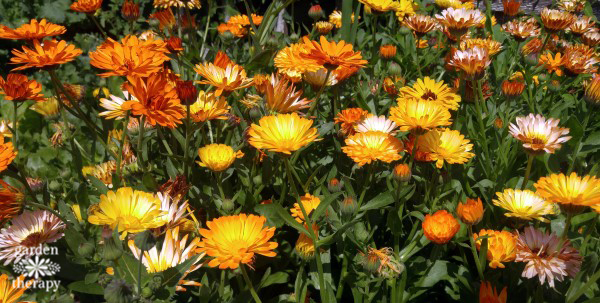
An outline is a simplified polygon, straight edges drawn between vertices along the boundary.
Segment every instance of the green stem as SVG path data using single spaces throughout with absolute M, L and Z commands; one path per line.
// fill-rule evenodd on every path
M 475 81 L 476 82 L 479 99 L 475 101 L 475 105 L 477 113 L 476 114 L 480 130 L 481 140 L 483 142 L 484 156 L 485 154 L 487 165 L 488 163 L 487 171 L 490 172 L 492 168 L 492 162 L 490 157 L 489 148 L 487 137 L 485 133 L 486 129 L 483 120 L 483 113 L 481 108 L 485 105 L 485 99 L 483 96 L 481 82 L 482 80 Z
M 528 153 L 528 158 L 527 165 L 523 182 L 521 186 L 521 188 L 523 191 L 526 187 L 529 180 L 532 167 L 533 161 L 535 157 L 534 155 Z
M 138 140 L 137 145 L 138 161 L 139 159 L 140 166 L 145 173 L 145 169 L 143 159 L 143 154 L 142 149 L 144 133 L 145 127 L 144 128 L 145 120 L 145 116 L 142 116 L 139 122 Z
M 121 165 L 122 167 L 123 149 L 128 131 L 128 126 L 130 118 L 130 114 L 127 110 L 126 117 L 123 127 L 123 131 L 122 136 L 119 147 L 119 151 L 118 156 L 116 168 L 116 175 L 120 177 L 118 180 L 118 184 L 116 184 L 117 189 L 120 185 L 120 182 L 125 179 L 123 177 Z
M 542 48 L 541 48 L 537 58 L 539 61 L 539 58 L 544 51 L 544 50 L 546 46 L 549 41 L 550 37 L 550 33 L 546 33 L 546 35 L 543 45 L 542 43 Z
M 190 104 L 186 102 L 186 111 L 187 115 L 186 122 L 185 143 L 184 150 L 184 156 L 183 160 L 184 162 L 184 175 L 189 181 L 188 171 L 189 173 L 189 148 L 191 136 L 191 129 L 190 108 Z
M 18 106 L 18 102 L 13 101 L 14 110 L 13 115 L 13 129 L 12 127 L 13 133 L 13 145 L 15 150 L 18 150 L 18 133 L 17 126 Z
M 87 15 L 93 22 L 99 30 L 104 38 L 104 39 L 108 39 L 108 36 L 102 27 L 99 23 L 97 19 L 94 15 L 90 14 L 87 14 Z
M 419 46 L 420 42 L 420 38 L 417 37 L 416 40 L 416 49 L 415 54 L 416 60 L 415 64 L 416 64 L 419 76 L 420 77 L 422 77 L 422 71 L 421 69 L 419 56 L 420 54 L 420 48 Z
M 248 275 L 244 265 L 241 265 L 240 268 L 244 279 L 248 287 L 255 302 L 256 303 L 262 303 L 262 302 L 259 297 L 255 290 L 253 285 Z
M 567 300 L 567 303 L 573 303 L 596 283 L 597 280 L 600 279 L 600 269 L 594 273 L 594 275 L 589 278 L 589 279 L 572 297 Z
M 140 251 L 140 256 L 138 266 L 137 282 L 138 290 L 138 294 L 141 294 L 142 292 L 142 286 L 141 279 L 142 267 L 144 266 L 142 261 L 144 257 L 144 250 L 142 247 Z M 146 243 L 145 239 L 142 244 L 142 246 L 145 246 L 145 241 Z
M 581 144 L 583 140 L 585 132 L 589 122 L 592 110 L 588 109 L 587 115 L 585 116 L 584 121 L 582 125 L 582 133 L 577 143 L 573 152 L 572 161 L 569 167 L 568 174 L 569 175 L 571 174 L 575 166 L 576 161 L 579 151 L 581 147 Z
M 221 270 L 220 281 L 218 290 L 218 294 L 221 296 L 223 296 L 224 292 L 225 276 L 226 272 L 225 270 Z
M 480 280 L 482 281 L 484 280 L 483 269 L 480 262 L 478 253 L 477 251 L 475 242 L 473 236 L 472 226 L 468 224 L 468 234 L 470 243 L 471 251 L 473 255 L 477 270 Z
M 340 274 L 340 279 L 338 283 L 338 288 L 336 294 L 336 300 L 339 302 L 341 299 L 343 293 L 344 285 L 344 281 L 347 275 L 348 261 L 349 258 L 344 254 L 343 256 L 341 273 Z
M 327 69 L 327 73 L 323 84 L 319 90 L 313 102 L 313 103 L 309 109 L 307 115 L 308 116 L 312 115 L 313 112 L 316 108 L 317 110 L 317 116 L 318 114 L 318 107 L 319 99 L 325 88 L 327 84 L 332 71 L 331 69 Z

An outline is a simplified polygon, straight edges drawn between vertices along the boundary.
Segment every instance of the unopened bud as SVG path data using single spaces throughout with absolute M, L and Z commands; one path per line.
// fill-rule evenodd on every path
M 347 215 L 353 215 L 355 212 L 358 206 L 355 198 L 351 196 L 349 196 L 344 198 L 340 204 L 340 209 L 342 214 Z
M 340 181 L 336 178 L 333 178 L 329 181 L 328 186 L 328 190 L 333 193 L 341 191 L 341 190 L 343 186 L 342 182 Z
M 411 179 L 412 175 L 410 166 L 407 164 L 399 164 L 394 167 L 393 174 L 394 178 L 399 182 L 407 182 Z
M 324 13 L 322 7 L 319 5 L 314 5 L 311 7 L 310 8 L 308 13 L 311 18 L 316 21 L 324 17 Z

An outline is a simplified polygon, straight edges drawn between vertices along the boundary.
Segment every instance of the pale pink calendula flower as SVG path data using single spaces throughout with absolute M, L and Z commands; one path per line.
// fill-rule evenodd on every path
M 528 152 L 535 153 L 541 153 L 545 152 L 550 153 L 554 153 L 556 149 L 560 149 L 562 143 L 566 142 L 572 137 L 566 136 L 569 132 L 569 128 L 558 127 L 559 119 L 547 119 L 541 115 L 536 115 L 530 114 L 527 116 L 516 118 L 516 123 L 510 125 L 509 128 L 510 134 L 515 138 L 523 142 L 523 146 Z

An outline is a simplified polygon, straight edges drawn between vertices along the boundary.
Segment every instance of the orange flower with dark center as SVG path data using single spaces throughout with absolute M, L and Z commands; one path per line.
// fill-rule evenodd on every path
M 2 180 L 0 180 L 0 222 L 4 222 L 10 219 L 18 214 L 22 208 L 22 204 L 24 195 L 17 189 L 8 184 Z
M 158 11 L 150 15 L 149 18 L 158 20 L 159 24 L 159 29 L 162 29 L 161 30 L 165 28 L 172 29 L 173 27 L 176 23 L 175 17 L 171 9 L 170 8 L 164 10 Z
M 171 59 L 166 55 L 168 52 L 165 42 L 159 39 L 140 40 L 135 36 L 131 35 L 125 37 L 119 42 L 109 38 L 93 52 L 89 53 L 91 65 L 100 69 L 109 70 L 98 75 L 102 77 L 121 76 L 147 77 L 161 70 L 164 62 Z
M 131 110 L 131 113 L 136 116 L 145 116 L 148 122 L 152 125 L 160 124 L 159 125 L 171 128 L 175 128 L 177 124 L 181 124 L 181 120 L 186 113 L 180 103 L 176 90 L 165 78 L 163 73 L 156 73 L 147 78 L 128 77 L 129 82 L 124 84 L 124 88 L 132 94 L 137 100 L 125 102 L 122 106 L 122 110 Z
M 544 8 L 540 14 L 541 20 L 545 28 L 548 32 L 552 33 L 563 30 L 567 28 L 574 22 L 576 17 L 572 14 L 568 12 L 552 9 Z
M 423 231 L 427 239 L 434 243 L 439 244 L 445 244 L 449 242 L 460 229 L 460 225 L 458 221 L 449 213 L 445 210 L 440 210 L 433 214 L 434 215 L 427 214 L 422 224 Z
M 125 0 L 121 8 L 121 13 L 124 18 L 125 19 L 129 21 L 133 21 L 137 20 L 140 16 L 140 10 L 139 5 L 131 0 Z
M 45 18 L 38 22 L 36 19 L 32 19 L 30 22 L 22 25 L 18 28 L 12 29 L 4 25 L 0 25 L 0 39 L 27 40 L 42 39 L 46 37 L 55 36 L 63 34 L 66 32 L 66 27 L 49 22 Z
M 343 110 L 338 114 L 334 120 L 336 124 L 341 123 L 340 129 L 340 133 L 345 136 L 349 136 L 356 133 L 355 129 L 355 125 L 366 117 L 369 112 L 365 110 L 360 108 L 351 108 Z
M 4 95 L 4 99 L 7 100 L 17 102 L 21 102 L 29 100 L 38 101 L 44 101 L 45 99 L 43 94 L 41 94 L 42 88 L 41 84 L 34 80 L 29 80 L 26 75 L 18 74 L 8 74 L 5 81 L 0 75 L 0 95 Z
M 33 49 L 23 45 L 23 51 L 12 50 L 13 58 L 12 56 L 10 64 L 24 64 L 11 70 L 23 70 L 29 68 L 39 68 L 50 69 L 73 60 L 83 52 L 72 44 L 68 44 L 64 41 L 53 40 L 43 41 L 43 45 L 39 40 L 33 40 Z
M 504 14 L 508 16 L 513 16 L 518 15 L 521 4 L 521 2 L 517 0 L 518 1 L 512 0 L 504 0 L 502 1 L 504 12 Z
M 88 14 L 92 14 L 96 12 L 102 5 L 102 0 L 77 0 L 77 1 L 71 4 L 70 9 L 77 12 L 80 12 Z
M 0 136 L 0 172 L 4 171 L 12 162 L 17 155 L 17 153 L 14 149 L 12 142 L 4 142 L 4 136 Z
M 600 61 L 593 48 L 583 44 L 578 44 L 567 47 L 564 52 L 565 54 L 562 61 L 565 71 L 572 75 L 594 73 L 598 70 L 595 65 Z
M 341 66 L 344 68 L 353 68 L 357 67 L 360 68 L 367 64 L 367 60 L 363 60 L 360 52 L 354 52 L 352 44 L 348 44 L 342 40 L 338 44 L 334 41 L 330 42 L 323 36 L 320 37 L 320 42 L 312 41 L 307 37 L 304 37 L 304 44 L 311 48 L 311 51 L 307 54 L 301 54 L 301 57 L 311 60 L 315 60 L 317 63 L 330 70 L 334 70 Z

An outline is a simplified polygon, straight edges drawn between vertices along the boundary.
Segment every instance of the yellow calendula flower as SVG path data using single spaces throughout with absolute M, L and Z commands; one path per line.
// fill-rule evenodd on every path
M 168 219 L 167 212 L 161 209 L 161 201 L 157 195 L 141 191 L 135 190 L 129 187 L 125 187 L 114 191 L 108 191 L 106 195 L 100 195 L 100 203 L 90 206 L 88 220 L 91 224 L 108 226 L 113 229 L 118 227 L 118 231 L 123 233 L 123 238 L 129 233 L 136 233 L 144 231 L 148 229 L 159 227 L 167 223 Z
M 200 91 L 197 98 L 196 102 L 190 106 L 190 115 L 195 122 L 204 122 L 210 120 L 218 119 L 223 120 L 227 119 L 227 114 L 229 111 L 230 107 L 223 96 L 217 96 L 211 92 Z
M 315 254 L 315 248 L 314 241 L 305 233 L 301 232 L 296 242 L 295 246 L 295 250 L 302 259 L 307 260 L 312 259 Z M 313 223 L 312 227 L 315 234 L 318 238 L 319 230 L 317 224 Z M 307 227 L 306 223 L 305 225 L 306 229 Z
M 359 0 L 359 2 L 364 4 L 365 6 L 365 11 L 375 13 L 381 13 L 393 10 L 397 10 L 400 6 L 400 2 L 393 0 Z
M 222 144 L 210 144 L 199 149 L 198 152 L 200 159 L 197 163 L 202 167 L 206 167 L 213 171 L 218 172 L 223 171 L 230 167 L 236 159 L 245 156 L 241 151 L 234 151 L 230 146 Z
M 436 167 L 441 168 L 445 162 L 452 164 L 462 164 L 466 162 L 476 154 L 469 152 L 472 150 L 473 146 L 468 139 L 465 139 L 463 135 L 458 131 L 445 128 L 431 131 L 420 137 L 417 142 L 418 150 L 430 154 L 433 161 L 436 161 Z
M 321 201 L 319 198 L 308 193 L 306 193 L 305 196 L 300 197 L 300 202 L 304 208 L 304 209 L 310 217 L 311 212 L 317 208 Z M 290 210 L 292 215 L 298 223 L 303 223 L 305 220 L 305 218 L 301 208 L 298 203 L 294 203 L 294 207 Z
M 600 206 L 600 180 L 594 176 L 590 176 L 580 177 L 574 172 L 567 176 L 563 174 L 553 174 L 549 176 L 540 178 L 534 185 L 538 194 L 549 202 L 559 204 L 563 210 L 577 212 L 588 206 L 598 209 Z
M 501 43 L 490 38 L 491 39 L 471 38 L 461 40 L 460 45 L 461 50 L 464 50 L 472 48 L 476 46 L 481 47 L 487 50 L 490 57 L 500 52 L 503 48 L 502 43 Z
M 53 97 L 49 97 L 45 102 L 38 102 L 32 105 L 30 108 L 43 116 L 48 119 L 54 119 L 58 117 L 60 112 L 60 107 L 59 103 L 57 99 Z
M 290 154 L 314 141 L 318 138 L 317 129 L 312 127 L 313 121 L 308 119 L 302 118 L 295 112 L 290 114 L 281 114 L 274 116 L 266 116 L 261 118 L 258 124 L 252 124 L 248 132 L 249 138 L 248 142 L 257 149 L 266 149 L 275 152 L 280 152 L 286 154 Z
M 410 97 L 421 100 L 439 102 L 445 107 L 451 110 L 457 110 L 461 99 L 460 95 L 456 94 L 454 90 L 449 87 L 442 81 L 437 82 L 429 77 L 418 79 L 412 86 L 407 86 L 400 89 L 400 95 L 403 97 Z
M 360 166 L 370 163 L 377 160 L 388 163 L 397 160 L 401 158 L 400 152 L 403 152 L 403 145 L 400 140 L 387 133 L 379 131 L 369 131 L 365 132 L 359 132 L 349 137 L 345 140 L 346 146 L 342 147 L 342 151 L 345 153 Z
M 475 233 L 473 237 L 476 242 L 477 249 L 480 250 L 483 237 L 487 236 L 488 249 L 487 252 L 487 258 L 490 268 L 505 268 L 504 262 L 510 262 L 515 260 L 516 256 L 516 236 L 512 233 L 508 231 L 499 231 L 482 229 L 479 234 Z
M 506 189 L 502 192 L 496 192 L 498 199 L 493 199 L 494 205 L 501 207 L 508 211 L 504 216 L 519 218 L 525 220 L 531 220 L 536 219 L 545 222 L 549 221 L 542 216 L 550 214 L 554 214 L 554 210 L 553 205 L 542 198 L 535 193 L 529 190 L 520 190 Z
M 443 126 L 447 126 L 451 124 L 450 120 L 451 116 L 449 110 L 441 104 L 436 102 L 425 101 L 420 99 L 408 98 L 399 98 L 397 106 L 391 108 L 390 113 L 390 120 L 394 121 L 399 127 L 401 131 L 409 131 L 418 134 L 422 134 L 432 129 Z

